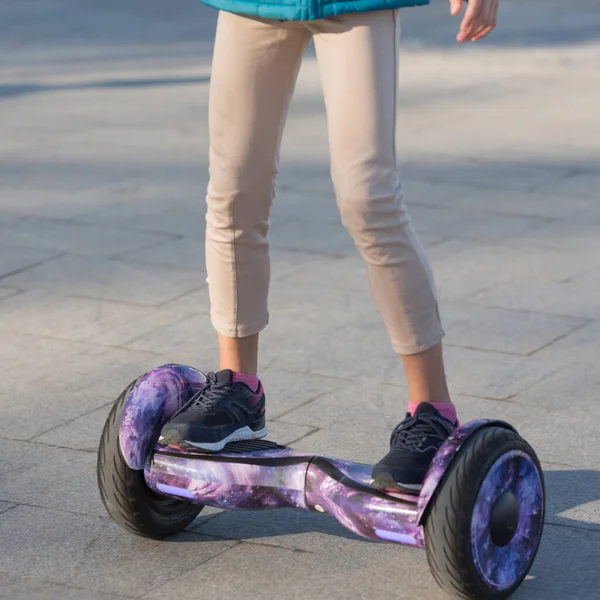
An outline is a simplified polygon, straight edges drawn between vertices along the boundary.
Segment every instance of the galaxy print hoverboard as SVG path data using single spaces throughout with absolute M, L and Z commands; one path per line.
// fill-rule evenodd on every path
M 505 599 L 521 584 L 533 563 L 543 530 L 545 495 L 542 470 L 533 450 L 508 423 L 488 420 L 473 421 L 455 430 L 436 455 L 419 496 L 371 488 L 371 466 L 301 452 L 264 440 L 231 443 L 216 455 L 156 444 L 162 427 L 204 384 L 204 375 L 194 368 L 178 365 L 165 365 L 147 373 L 128 386 L 114 405 L 103 430 L 98 456 L 98 480 L 102 499 L 110 516 L 127 530 L 146 537 L 161 538 L 180 531 L 190 524 L 205 506 L 233 509 L 293 508 L 328 513 L 354 533 L 369 539 L 425 548 L 432 573 L 440 586 L 456 597 L 471 599 Z

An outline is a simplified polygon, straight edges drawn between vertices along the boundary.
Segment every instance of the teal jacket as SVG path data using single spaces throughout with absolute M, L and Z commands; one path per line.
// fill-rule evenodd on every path
M 207 5 L 223 11 L 265 18 L 283 20 L 312 20 L 331 17 L 345 13 L 364 12 L 379 10 L 388 10 L 429 4 L 429 0 L 202 0 Z

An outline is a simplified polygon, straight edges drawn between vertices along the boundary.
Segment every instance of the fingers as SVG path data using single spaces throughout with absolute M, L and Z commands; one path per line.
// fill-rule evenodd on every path
M 468 6 L 461 24 L 459 33 L 456 39 L 460 42 L 465 42 L 469 40 L 473 32 L 478 25 L 482 6 L 482 0 L 470 0 Z
M 457 16 L 460 12 L 462 8 L 463 2 L 463 0 L 450 0 L 450 12 L 452 16 Z
M 485 37 L 494 29 L 494 25 L 483 25 L 476 30 L 475 30 L 470 38 L 472 42 L 476 42 L 481 39 Z
M 497 19 L 498 7 L 498 0 L 471 0 L 462 22 L 460 30 L 457 36 L 457 41 L 462 42 L 470 41 L 475 42 L 485 37 L 495 28 Z

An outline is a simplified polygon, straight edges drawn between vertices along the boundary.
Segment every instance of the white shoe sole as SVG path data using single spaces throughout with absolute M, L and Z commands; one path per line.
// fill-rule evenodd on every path
M 211 452 L 218 452 L 224 448 L 227 443 L 238 441 L 243 441 L 263 438 L 269 433 L 266 426 L 262 429 L 255 431 L 248 426 L 242 428 L 237 430 L 219 442 L 213 443 L 197 443 L 186 441 L 186 443 L 199 449 Z

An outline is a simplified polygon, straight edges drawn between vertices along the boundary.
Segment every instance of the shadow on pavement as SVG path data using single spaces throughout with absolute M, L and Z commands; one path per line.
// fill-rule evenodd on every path
M 106 89 L 114 89 L 137 88 L 169 86 L 192 85 L 208 83 L 210 79 L 209 77 L 174 77 L 172 78 L 165 77 L 161 78 L 129 79 L 113 79 L 97 81 L 84 82 L 72 84 L 0 84 L 0 99 L 10 97 L 21 96 L 36 93 Z

